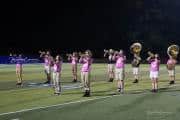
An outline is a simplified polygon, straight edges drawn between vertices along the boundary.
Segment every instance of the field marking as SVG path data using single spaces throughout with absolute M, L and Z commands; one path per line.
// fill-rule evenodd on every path
M 114 96 L 122 96 L 120 95 L 110 95 L 112 96 L 99 97 L 83 100 L 82 100 L 71 102 L 60 104 L 51 105 L 42 107 L 36 107 L 29 109 L 23 109 L 18 111 L 12 112 L 1 113 L 0 116 L 12 114 L 26 112 L 40 109 L 44 109 L 54 107 L 67 105 L 79 103 L 90 101 L 101 99 L 112 98 Z
M 24 109 L 13 112 L 0 113 L 0 116 L 6 115 L 19 113 L 31 111 L 36 110 L 49 108 L 53 107 L 62 106 L 74 104 L 79 103 L 83 103 L 84 102 L 96 100 L 110 98 L 119 96 L 128 95 L 130 95 L 128 93 L 126 94 L 116 94 L 102 97 L 98 97 L 84 100 L 82 100 L 71 102 L 64 103 L 52 105 L 41 107 L 36 107 L 29 109 Z M 151 91 L 150 93 L 148 92 L 144 92 L 142 93 L 138 93 L 141 94 L 151 94 Z M 140 91 L 142 91 L 141 89 Z

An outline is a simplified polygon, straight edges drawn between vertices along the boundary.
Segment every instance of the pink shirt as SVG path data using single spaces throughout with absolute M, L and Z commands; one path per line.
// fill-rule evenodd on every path
M 91 70 L 92 58 L 88 57 L 84 57 L 86 58 L 80 58 L 79 62 L 83 64 L 81 68 L 81 72 L 89 72 Z
M 62 62 L 60 61 L 56 62 L 55 62 L 53 66 L 53 71 L 56 72 L 61 72 Z
M 156 72 L 154 71 L 159 71 L 160 62 L 161 61 L 156 59 L 152 59 L 148 62 L 150 62 L 150 71 Z
M 71 59 L 71 64 L 75 65 L 76 63 L 77 65 L 78 59 L 78 58 L 73 56 Z
M 50 61 L 49 58 L 44 58 L 44 66 L 49 66 L 50 65 Z
M 168 59 L 167 64 L 169 64 L 167 65 L 176 64 L 176 61 L 172 59 Z
M 125 63 L 126 57 L 124 56 L 118 56 L 120 55 L 116 56 L 116 65 L 115 63 L 116 68 L 124 68 L 125 67 Z

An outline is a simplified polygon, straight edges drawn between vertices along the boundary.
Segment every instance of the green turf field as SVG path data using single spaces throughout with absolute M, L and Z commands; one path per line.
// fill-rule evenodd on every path
M 63 64 L 62 75 L 61 82 L 62 80 L 63 92 L 61 96 L 55 96 L 54 93 L 53 88 L 49 87 L 29 86 L 30 83 L 41 83 L 45 81 L 45 76 L 43 70 L 43 66 L 40 64 L 28 64 L 24 66 L 24 72 L 23 76 L 24 80 L 24 87 L 16 87 L 15 65 L 0 65 L 0 120 L 100 120 L 146 120 L 179 120 L 180 116 L 180 66 L 176 66 L 176 84 L 172 86 L 168 85 L 168 76 L 167 71 L 165 65 L 161 65 L 160 69 L 160 73 L 159 86 L 160 89 L 158 93 L 151 93 L 151 82 L 149 79 L 149 71 L 148 65 L 141 65 L 141 76 L 140 81 L 137 85 L 132 83 L 133 79 L 130 65 L 126 65 L 125 94 L 116 94 L 116 86 L 115 82 L 111 83 L 107 82 L 106 68 L 106 64 L 92 64 L 91 81 L 91 92 L 92 90 L 91 97 L 86 98 L 82 97 L 82 90 L 79 88 L 73 88 L 67 89 L 64 87 L 68 86 L 79 85 L 80 82 L 76 83 L 72 83 L 71 65 L 67 64 Z

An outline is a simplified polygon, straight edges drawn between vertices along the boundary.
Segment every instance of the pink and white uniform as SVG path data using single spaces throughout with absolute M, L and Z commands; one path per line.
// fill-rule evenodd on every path
M 53 80 L 55 91 L 55 93 L 60 93 L 61 91 L 60 82 L 60 78 L 62 63 L 62 61 L 56 61 L 55 63 L 54 61 L 53 70 Z
M 150 71 L 156 72 L 154 71 L 159 71 L 160 61 L 156 59 L 153 59 L 149 61 L 150 63 Z
M 51 70 L 50 67 L 51 62 L 49 58 L 50 57 L 45 57 L 44 60 L 44 64 L 45 72 L 49 74 Z
M 176 61 L 172 59 L 168 59 L 167 64 L 169 65 L 176 64 Z
M 92 59 L 90 57 L 86 57 L 84 58 L 80 58 L 79 62 L 83 64 L 81 70 L 81 72 L 89 72 L 91 69 Z
M 71 56 L 71 63 L 72 65 L 76 65 L 78 62 L 78 58 L 73 56 L 72 58 Z
M 124 70 L 125 66 L 126 56 L 120 55 L 116 55 L 118 56 L 115 56 L 116 63 L 115 66 L 116 70 L 115 68 L 115 79 L 118 80 L 124 80 L 125 76 L 125 68 Z
M 156 59 L 151 59 L 149 60 L 150 66 L 150 77 L 151 79 L 158 78 L 159 74 L 160 60 Z
M 59 62 L 55 62 L 53 68 L 53 72 L 61 72 L 61 69 L 62 65 L 61 67 L 62 63 L 60 60 Z
M 124 56 L 118 56 L 117 55 L 116 60 L 117 58 L 115 66 L 117 68 L 124 68 L 125 66 L 125 60 L 126 60 Z

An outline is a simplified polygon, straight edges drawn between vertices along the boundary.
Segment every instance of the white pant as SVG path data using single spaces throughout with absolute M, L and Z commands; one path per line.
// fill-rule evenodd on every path
M 158 78 L 159 74 L 159 71 L 150 71 L 150 77 L 151 79 L 156 78 Z
M 133 67 L 133 75 L 138 75 L 139 73 L 139 67 Z
M 124 80 L 125 76 L 125 72 L 124 68 L 116 68 L 115 71 L 115 79 L 118 80 Z
M 61 92 L 60 81 L 60 73 L 58 72 L 53 72 L 53 80 L 55 91 L 56 93 L 60 93 Z
M 175 70 L 168 70 L 169 77 L 170 76 L 175 76 Z
M 114 70 L 114 64 L 108 64 L 108 72 L 113 72 Z
M 82 85 L 85 91 L 86 90 L 90 90 L 90 73 L 88 72 L 81 72 L 81 79 Z
M 45 72 L 48 74 L 50 74 L 51 70 L 51 67 L 49 66 L 44 66 Z

